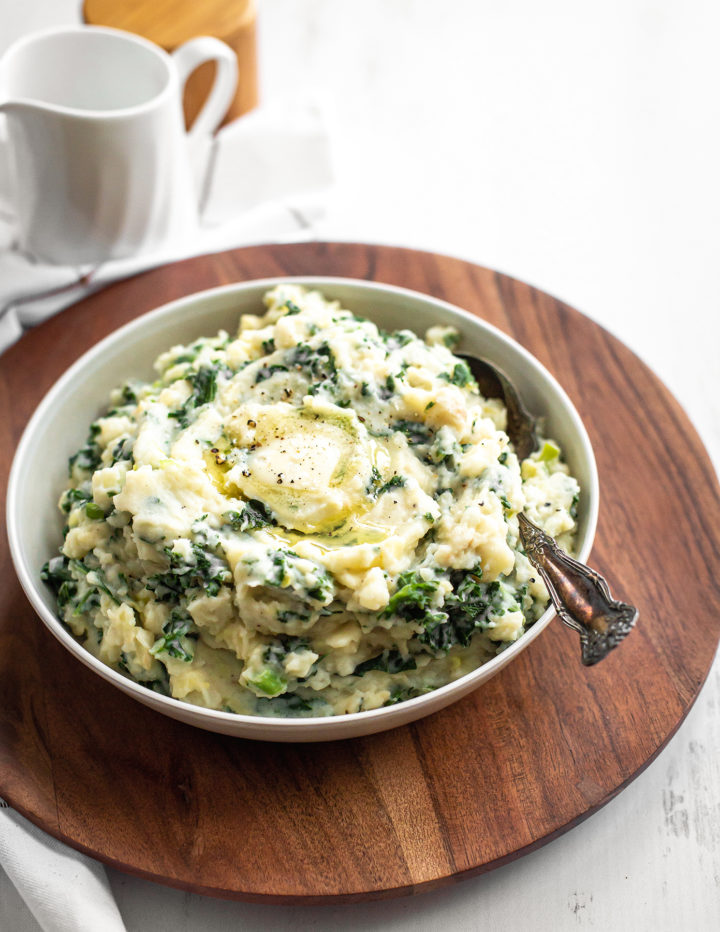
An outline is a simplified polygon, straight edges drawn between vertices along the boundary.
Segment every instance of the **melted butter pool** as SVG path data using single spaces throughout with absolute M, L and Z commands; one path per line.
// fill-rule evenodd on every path
M 298 535 L 311 535 L 319 546 L 334 547 L 381 541 L 388 531 L 361 519 L 373 507 L 374 499 L 369 490 L 372 475 L 387 470 L 390 462 L 388 453 L 369 435 L 352 410 L 342 409 L 314 398 L 306 398 L 303 408 L 281 403 L 270 406 L 247 404 L 239 406 L 225 425 L 231 446 L 227 452 L 205 453 L 207 469 L 216 487 L 226 496 L 261 500 L 271 509 L 282 528 Z

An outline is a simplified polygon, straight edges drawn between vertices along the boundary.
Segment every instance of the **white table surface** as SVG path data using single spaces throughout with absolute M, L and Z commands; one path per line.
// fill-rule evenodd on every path
M 571 0 L 444 0 L 260 0 L 261 94 L 266 101 L 290 92 L 318 96 L 326 102 L 338 176 L 321 237 L 405 245 L 452 254 L 516 275 L 569 302 L 622 338 L 659 374 L 689 412 L 716 465 L 720 462 L 720 186 L 717 179 L 720 160 L 720 7 L 715 0 L 614 0 L 593 4 Z M 342 907 L 275 907 L 219 901 L 183 893 L 108 871 L 127 929 L 166 932 L 291 929 L 472 930 L 707 930 L 720 928 L 720 664 L 716 662 L 694 708 L 666 749 L 617 799 L 575 829 L 542 849 L 492 873 L 416 898 Z M 78 0 L 1 0 L 0 52 L 24 32 L 78 18 Z M 35 932 L 38 927 L 0 871 L 0 928 L 5 932 Z

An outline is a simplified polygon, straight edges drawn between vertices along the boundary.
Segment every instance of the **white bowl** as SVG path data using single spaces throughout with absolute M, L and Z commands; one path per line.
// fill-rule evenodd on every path
M 310 285 L 387 330 L 409 328 L 421 335 L 433 324 L 453 324 L 462 334 L 461 350 L 492 360 L 511 377 L 530 410 L 545 416 L 548 434 L 560 442 L 572 474 L 578 479 L 582 490 L 578 511 L 577 553 L 584 562 L 590 553 L 596 527 L 599 494 L 596 465 L 589 438 L 575 408 L 559 384 L 531 354 L 494 327 L 452 305 L 417 292 L 372 282 L 320 277 L 291 277 L 238 283 L 194 294 L 170 303 L 117 330 L 81 357 L 51 388 L 29 422 L 15 454 L 8 487 L 7 522 L 10 549 L 18 577 L 32 605 L 54 636 L 79 660 L 103 678 L 147 706 L 173 718 L 215 732 L 261 740 L 304 742 L 332 740 L 370 734 L 411 722 L 451 704 L 490 679 L 540 635 L 555 613 L 550 609 L 512 646 L 473 672 L 430 693 L 395 705 L 347 715 L 318 718 L 284 719 L 238 715 L 202 708 L 152 692 L 108 667 L 83 648 L 57 618 L 54 597 L 40 579 L 41 566 L 59 550 L 63 520 L 56 503 L 66 481 L 68 457 L 84 442 L 89 422 L 102 413 L 112 388 L 129 378 L 152 379 L 154 358 L 172 345 L 189 342 L 201 335 L 213 335 L 220 329 L 235 331 L 241 313 L 258 312 L 264 292 L 282 280 Z

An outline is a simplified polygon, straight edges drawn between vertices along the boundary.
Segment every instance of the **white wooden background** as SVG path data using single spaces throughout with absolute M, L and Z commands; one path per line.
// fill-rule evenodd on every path
M 320 235 L 331 238 L 399 244 L 454 254 L 525 279 L 571 303 L 618 335 L 658 372 L 689 412 L 716 463 L 720 462 L 720 182 L 720 7 L 716 0 L 543 0 L 260 0 L 262 96 L 266 101 L 292 93 L 325 101 L 338 179 Z M 660 758 L 613 802 L 580 826 L 539 851 L 488 875 L 416 898 L 349 907 L 287 908 L 222 902 L 182 893 L 110 872 L 113 887 L 129 931 L 176 932 L 291 929 L 466 930 L 716 930 L 720 926 L 720 668 L 717 662 L 694 708 Z M 78 18 L 78 0 L 0 0 L 0 51 L 23 32 Z M 34 932 L 38 928 L 5 878 L 0 875 L 0 928 L 9 932 Z

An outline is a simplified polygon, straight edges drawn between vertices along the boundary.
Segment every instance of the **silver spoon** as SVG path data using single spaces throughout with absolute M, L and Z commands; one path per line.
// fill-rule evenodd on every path
M 575 560 L 559 548 L 554 540 L 520 512 L 518 516 L 521 542 L 528 558 L 543 579 L 560 620 L 580 634 L 582 663 L 588 667 L 600 661 L 629 634 L 638 617 L 637 607 L 613 599 L 606 581 L 598 572 Z M 538 420 L 524 406 L 515 387 L 504 372 L 483 359 L 465 354 L 456 354 L 469 366 L 483 396 L 503 399 L 507 412 L 507 434 L 520 460 L 525 459 L 538 448 Z

